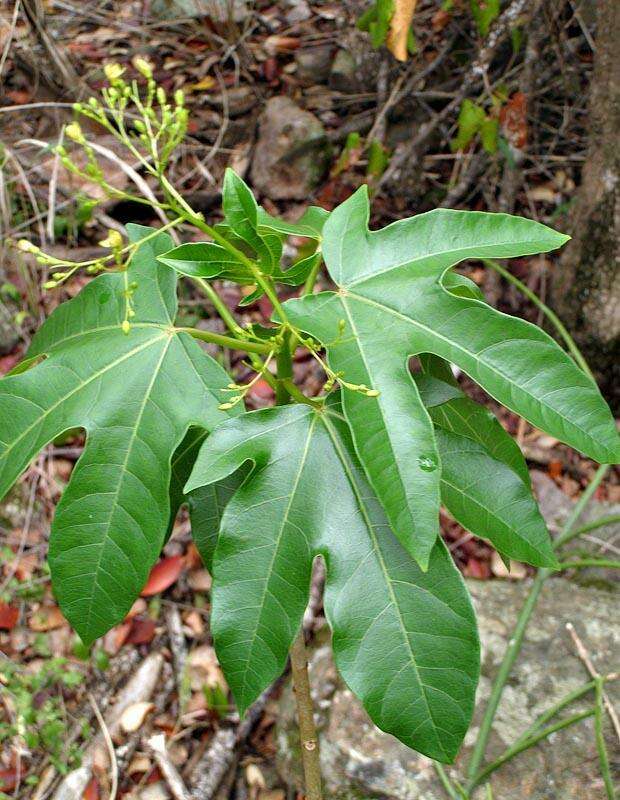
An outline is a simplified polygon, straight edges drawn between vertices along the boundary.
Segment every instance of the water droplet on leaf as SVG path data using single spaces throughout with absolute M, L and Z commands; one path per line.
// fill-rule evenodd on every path
M 424 471 L 429 472 L 434 471 L 437 467 L 437 462 L 436 457 L 432 456 L 425 455 L 418 458 L 418 464 L 420 468 Z

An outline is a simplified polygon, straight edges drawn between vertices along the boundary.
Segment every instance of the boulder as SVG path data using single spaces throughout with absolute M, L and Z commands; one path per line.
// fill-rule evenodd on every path
M 259 136 L 252 161 L 251 176 L 255 189 L 260 193 L 275 200 L 284 199 L 307 199 L 323 178 L 329 165 L 330 149 L 322 123 L 311 113 L 301 108 L 286 96 L 277 96 L 268 100 L 259 121 Z
M 546 583 L 526 635 L 521 655 L 506 686 L 490 739 L 487 756 L 493 760 L 527 728 L 540 713 L 589 680 L 565 626 L 572 621 L 601 674 L 617 670 L 620 641 L 617 593 L 582 587 L 556 577 Z M 374 726 L 355 697 L 339 679 L 332 662 L 329 645 L 316 650 L 311 661 L 311 680 L 315 693 L 326 798 L 340 800 L 379 797 L 389 800 L 446 800 L 430 759 L 420 756 Z M 518 756 L 491 775 L 494 800 L 585 800 L 602 800 L 606 797 L 598 765 L 593 722 L 590 718 L 561 731 Z M 482 644 L 482 672 L 475 718 L 457 762 L 446 771 L 457 779 L 467 762 L 493 678 L 496 673 L 517 616 L 529 590 L 530 582 L 469 582 L 478 617 Z M 279 774 L 300 788 L 298 739 L 294 719 L 294 699 L 289 685 L 283 693 L 277 736 Z M 606 718 L 606 735 L 612 768 L 617 767 L 619 754 Z M 620 701 L 620 681 L 606 685 L 613 702 Z M 571 706 L 571 713 L 587 708 L 594 701 L 591 695 Z M 486 798 L 483 787 L 474 794 L 474 800 Z

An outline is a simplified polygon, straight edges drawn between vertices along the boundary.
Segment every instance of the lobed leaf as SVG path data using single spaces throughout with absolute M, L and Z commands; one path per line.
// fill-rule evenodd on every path
M 313 559 L 321 554 L 327 565 L 325 611 L 331 627 L 336 663 L 345 681 L 361 699 L 374 722 L 412 747 L 444 762 L 454 759 L 471 717 L 479 666 L 479 655 L 475 619 L 463 581 L 440 540 L 432 549 L 427 573 L 423 573 L 391 533 L 383 513 L 360 468 L 345 423 L 337 406 L 331 405 L 322 412 L 298 405 L 252 412 L 220 426 L 203 445 L 186 490 L 224 479 L 250 461 L 253 469 L 226 505 L 213 562 L 212 629 L 219 660 L 242 713 L 285 666 L 288 650 L 300 626 L 307 601 Z
M 369 204 L 365 186 L 329 215 L 325 226 L 322 248 L 327 268 L 339 290 L 288 301 L 285 306 L 290 321 L 325 344 L 331 368 L 342 372 L 348 382 L 368 385 L 381 393 L 375 400 L 344 388 L 343 407 L 353 433 L 356 449 L 396 535 L 424 569 L 438 533 L 441 465 L 433 424 L 407 367 L 410 356 L 429 352 L 457 365 L 501 403 L 543 430 L 601 462 L 615 462 L 620 456 L 619 440 L 611 414 L 595 385 L 544 331 L 529 323 L 498 312 L 466 292 L 459 296 L 445 284 L 446 271 L 465 258 L 504 258 L 546 252 L 560 246 L 569 238 L 535 222 L 503 214 L 438 210 L 394 223 L 380 231 L 368 231 Z
M 218 409 L 221 389 L 230 381 L 223 369 L 188 336 L 174 331 L 176 274 L 156 261 L 157 256 L 170 249 L 170 238 L 164 233 L 140 246 L 127 271 L 100 276 L 88 284 L 76 297 L 58 308 L 39 331 L 27 356 L 46 355 L 45 360 L 23 373 L 0 380 L 0 495 L 4 494 L 28 463 L 53 438 L 73 428 L 85 428 L 87 443 L 57 508 L 51 532 L 49 557 L 54 591 L 63 612 L 87 644 L 124 618 L 143 586 L 164 542 L 170 515 L 169 487 L 171 457 L 190 426 L 212 429 L 227 416 Z M 128 336 L 121 330 L 128 290 L 136 282 L 133 298 L 135 313 Z M 134 242 L 154 232 L 150 229 L 132 225 L 127 229 Z

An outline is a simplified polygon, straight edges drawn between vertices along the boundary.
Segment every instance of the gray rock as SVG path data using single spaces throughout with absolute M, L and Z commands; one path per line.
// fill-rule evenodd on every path
M 358 65 L 354 56 L 347 49 L 339 49 L 333 61 L 329 78 L 329 84 L 332 89 L 339 92 L 347 94 L 353 94 L 359 92 L 361 87 L 359 77 L 359 72 Z
M 306 199 L 323 177 L 329 165 L 330 149 L 322 123 L 311 113 L 302 109 L 286 96 L 278 96 L 268 100 L 259 121 L 259 138 L 255 149 L 251 170 L 252 181 L 257 191 L 273 199 Z
M 616 593 L 578 587 L 562 579 L 553 579 L 546 584 L 526 636 L 521 656 L 504 692 L 486 755 L 493 760 L 545 710 L 589 679 L 564 627 L 572 621 L 601 673 L 617 670 L 620 641 Z M 337 677 L 328 645 L 317 650 L 311 663 L 311 679 L 316 695 L 317 718 L 321 732 L 321 753 L 327 798 L 341 800 L 377 797 L 393 800 L 445 800 L 446 795 L 438 781 L 431 761 L 400 744 L 397 740 L 375 728 L 356 699 Z M 605 793 L 599 771 L 592 718 L 556 733 L 536 747 L 522 753 L 493 774 L 491 781 L 495 800 L 585 800 L 604 800 Z M 468 759 L 478 728 L 482 710 L 516 618 L 529 589 L 529 582 L 515 584 L 497 581 L 469 584 L 478 615 L 483 650 L 482 671 L 476 716 L 456 765 L 446 770 L 457 778 Z M 289 686 L 283 694 L 277 736 L 279 772 L 287 780 L 300 787 L 298 740 L 294 722 L 294 700 Z M 606 731 L 612 768 L 617 767 L 620 756 L 610 731 Z M 607 687 L 612 700 L 620 701 L 620 687 L 616 681 Z M 589 695 L 584 702 L 571 705 L 571 713 L 585 708 L 593 702 Z M 475 800 L 485 797 L 482 787 L 474 795 Z
M 558 532 L 571 512 L 574 503 L 555 483 L 547 474 L 540 471 L 531 471 L 532 483 L 542 513 L 553 536 Z M 562 559 L 566 561 L 574 560 L 575 557 L 588 557 L 617 559 L 620 545 L 620 523 L 600 527 L 569 543 L 563 549 Z M 620 584 L 620 570 L 595 568 L 580 569 L 572 578 L 584 586 L 590 585 L 605 588 Z M 577 524 L 577 528 L 590 522 L 620 514 L 620 504 L 604 503 L 592 500 L 588 505 Z
M 297 66 L 296 76 L 301 85 L 309 87 L 318 84 L 323 84 L 328 80 L 331 68 L 333 55 L 333 47 L 330 45 L 320 45 L 310 48 L 297 50 L 295 54 L 295 59 Z
M 249 12 L 249 5 L 248 0 L 153 0 L 150 7 L 150 11 L 153 16 L 160 19 L 191 18 L 209 16 L 217 22 L 222 23 L 229 21 L 240 22 L 246 18 Z
M 286 13 L 286 19 L 289 25 L 293 25 L 309 19 L 312 17 L 312 12 L 308 3 L 307 0 L 286 0 L 286 5 L 289 9 Z

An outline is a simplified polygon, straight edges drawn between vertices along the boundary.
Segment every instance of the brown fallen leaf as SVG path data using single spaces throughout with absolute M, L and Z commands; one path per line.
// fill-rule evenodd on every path
M 155 707 L 153 703 L 146 701 L 141 701 L 133 704 L 126 708 L 120 718 L 119 723 L 122 730 L 126 733 L 131 733 L 137 731 L 142 725 L 147 716 Z
M 141 592 L 141 596 L 146 597 L 160 593 L 174 584 L 179 577 L 182 571 L 184 563 L 183 556 L 177 555 L 161 559 L 152 569 L 146 584 Z
M 57 606 L 43 606 L 36 611 L 31 617 L 29 623 L 30 629 L 37 632 L 46 632 L 60 627 L 68 623 Z
M 137 645 L 150 643 L 154 637 L 156 626 L 155 621 L 149 618 L 134 617 L 131 622 L 129 631 L 124 640 L 124 644 L 132 644 Z
M 15 608 L 3 603 L 0 603 L 0 629 L 5 630 L 12 630 L 17 623 L 19 616 L 19 609 Z
M 510 560 L 510 570 L 508 570 L 500 555 L 494 550 L 491 559 L 491 570 L 495 577 L 502 579 L 515 580 L 523 580 L 527 575 L 526 567 L 520 562 L 514 560 Z
M 406 61 L 408 56 L 407 47 L 407 42 L 409 30 L 411 25 L 417 4 L 417 0 L 394 0 L 394 10 L 390 22 L 390 30 L 389 30 L 386 43 L 388 48 L 398 61 Z

